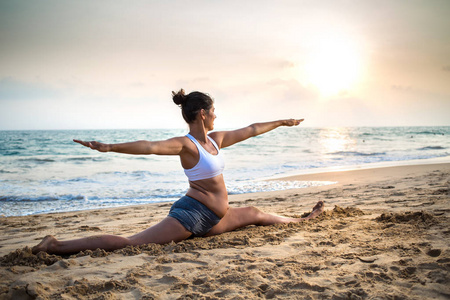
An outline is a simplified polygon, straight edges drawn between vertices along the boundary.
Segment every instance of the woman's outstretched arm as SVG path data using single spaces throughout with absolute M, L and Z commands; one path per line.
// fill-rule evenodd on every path
M 73 141 L 82 145 L 101 152 L 115 152 L 129 154 L 143 154 L 147 155 L 151 154 L 164 155 L 179 155 L 183 151 L 185 143 L 185 139 L 182 137 L 177 137 L 162 141 L 144 141 L 144 140 L 126 143 L 110 144 L 101 143 L 96 141 L 83 141 L 75 139 Z
M 256 123 L 240 129 L 231 131 L 220 131 L 211 133 L 210 135 L 218 144 L 220 148 L 224 148 L 252 137 L 263 134 L 281 126 L 296 126 L 300 124 L 304 119 L 287 119 L 285 120 L 281 120 L 269 122 L 260 123 Z

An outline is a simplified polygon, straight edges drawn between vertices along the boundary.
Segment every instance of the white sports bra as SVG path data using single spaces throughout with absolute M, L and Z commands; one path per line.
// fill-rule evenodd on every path
M 214 140 L 208 136 L 208 138 L 212 143 L 217 150 L 218 154 L 217 155 L 213 155 L 204 149 L 192 135 L 188 134 L 186 136 L 195 144 L 199 152 L 199 160 L 197 164 L 193 168 L 189 169 L 184 169 L 184 171 L 189 180 L 189 181 L 193 181 L 205 179 L 212 178 L 221 174 L 224 168 L 224 160 L 222 155 L 218 146 Z

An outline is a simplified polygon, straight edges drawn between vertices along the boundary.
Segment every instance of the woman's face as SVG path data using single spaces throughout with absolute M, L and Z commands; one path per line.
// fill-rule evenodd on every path
M 205 111 L 205 127 L 209 130 L 213 130 L 214 128 L 214 120 L 215 120 L 217 116 L 215 114 L 215 108 L 213 104 L 212 106 L 209 110 Z

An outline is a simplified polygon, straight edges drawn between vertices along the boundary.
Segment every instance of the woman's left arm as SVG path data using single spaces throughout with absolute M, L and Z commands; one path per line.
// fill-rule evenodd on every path
M 269 122 L 260 123 L 256 123 L 240 129 L 231 131 L 224 131 L 212 132 L 210 135 L 216 142 L 220 148 L 224 148 L 252 137 L 263 134 L 281 126 L 296 126 L 300 124 L 304 119 L 287 119 L 285 120 L 281 120 Z

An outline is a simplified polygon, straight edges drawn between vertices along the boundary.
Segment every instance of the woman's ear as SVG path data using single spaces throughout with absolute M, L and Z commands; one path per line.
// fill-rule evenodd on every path
M 202 108 L 200 112 L 202 120 L 204 120 L 206 117 L 206 111 L 203 109 Z

